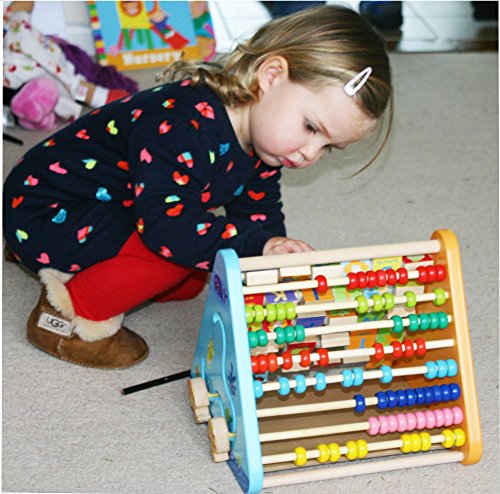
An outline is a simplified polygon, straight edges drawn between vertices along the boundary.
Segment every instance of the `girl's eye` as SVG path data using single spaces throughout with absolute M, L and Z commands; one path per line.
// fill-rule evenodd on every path
M 316 127 L 309 122 L 306 122 L 305 125 L 305 127 L 307 131 L 312 133 L 315 134 L 317 133 L 317 131 Z

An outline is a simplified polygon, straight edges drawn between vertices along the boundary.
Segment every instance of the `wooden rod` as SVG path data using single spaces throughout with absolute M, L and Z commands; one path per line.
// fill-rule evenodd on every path
M 368 453 L 376 451 L 382 451 L 390 449 L 400 449 L 403 445 L 402 439 L 390 440 L 368 443 L 367 446 Z M 290 452 L 264 456 L 262 456 L 262 461 L 263 465 L 273 464 L 278 463 L 293 462 L 296 460 L 297 456 L 295 452 Z M 439 444 L 445 441 L 446 437 L 442 434 L 438 434 L 430 437 L 431 444 Z M 317 459 L 320 455 L 320 451 L 316 449 L 306 451 L 306 459 Z M 345 456 L 348 452 L 347 446 L 340 446 L 340 454 Z
M 403 243 L 337 249 L 331 250 L 321 250 L 310 252 L 263 256 L 249 257 L 239 259 L 241 272 L 250 271 L 272 269 L 283 267 L 288 267 L 308 265 L 330 264 L 353 260 L 420 255 L 436 253 L 440 251 L 440 243 L 437 239 L 428 241 Z
M 314 279 L 311 280 L 295 281 L 270 284 L 265 285 L 243 286 L 243 295 L 247 295 L 269 293 L 279 291 L 288 291 L 310 289 L 316 289 L 318 286 L 318 282 Z M 328 278 L 327 283 L 328 287 L 347 286 L 350 281 L 348 277 L 342 277 L 340 278 Z M 419 273 L 417 270 L 408 272 L 408 280 L 418 279 Z
M 348 332 L 365 331 L 369 329 L 389 329 L 394 327 L 394 322 L 390 318 L 378 321 L 371 321 L 349 324 L 341 324 L 334 326 L 329 325 L 306 328 L 304 330 L 305 338 L 316 336 L 320 336 Z M 274 330 L 268 334 L 268 341 L 274 341 L 277 337 L 276 333 Z M 409 326 L 410 322 L 408 317 L 402 317 L 402 323 L 404 327 Z M 449 324 L 453 321 L 452 316 L 447 315 Z
M 459 451 L 439 451 L 420 455 L 404 456 L 396 458 L 367 462 L 338 464 L 315 469 L 303 469 L 288 473 L 270 474 L 265 474 L 263 482 L 263 489 L 308 482 L 355 476 L 367 474 L 372 474 L 397 470 L 401 470 L 410 468 L 432 466 L 438 464 L 461 462 L 464 460 L 464 454 Z

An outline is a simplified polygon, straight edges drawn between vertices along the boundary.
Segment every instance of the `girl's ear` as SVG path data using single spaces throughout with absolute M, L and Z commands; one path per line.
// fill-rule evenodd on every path
M 288 79 L 288 62 L 283 56 L 271 56 L 265 60 L 258 68 L 257 72 L 259 87 L 260 91 L 265 92 L 273 85 L 282 81 Z

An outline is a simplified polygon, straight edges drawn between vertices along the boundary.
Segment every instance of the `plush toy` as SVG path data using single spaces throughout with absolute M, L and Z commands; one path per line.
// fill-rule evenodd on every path
M 22 127 L 33 130 L 54 130 L 57 126 L 57 118 L 54 110 L 59 98 L 59 92 L 54 82 L 48 78 L 40 77 L 29 81 L 15 94 L 11 101 L 10 107 L 13 114 L 18 118 L 18 122 Z
M 31 13 L 35 2 L 16 1 L 11 3 L 4 12 L 3 63 L 3 86 L 16 92 L 11 101 L 11 111 L 18 119 L 18 123 L 25 128 L 35 130 L 53 130 L 60 121 L 70 121 L 78 118 L 82 110 L 82 103 L 94 108 L 129 95 L 139 89 L 135 82 L 116 71 L 115 67 L 97 67 L 83 51 L 63 40 L 46 36 L 39 32 L 31 23 Z

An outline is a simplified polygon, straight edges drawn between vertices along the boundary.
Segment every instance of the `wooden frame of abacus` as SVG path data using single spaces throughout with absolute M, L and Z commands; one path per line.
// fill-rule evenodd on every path
M 220 250 L 216 259 L 188 386 L 190 402 L 197 423 L 207 422 L 213 460 L 227 461 L 244 492 L 255 493 L 268 487 L 452 462 L 475 463 L 481 458 L 482 442 L 458 242 L 451 230 L 437 230 L 428 241 L 239 259 L 233 250 Z M 289 292 L 306 289 L 316 294 L 331 291 L 333 300 L 316 304 L 287 303 L 273 305 L 245 304 L 245 298 L 258 293 Z M 322 324 L 309 327 L 293 322 L 318 312 L 326 314 Z M 374 337 L 376 343 L 352 348 L 350 337 L 357 333 Z M 376 265 L 384 267 L 356 273 L 354 267 Z M 356 322 L 343 322 L 342 315 L 354 311 Z M 264 329 L 255 327 L 257 321 L 268 321 Z M 301 344 L 309 346 L 307 350 L 289 350 Z

